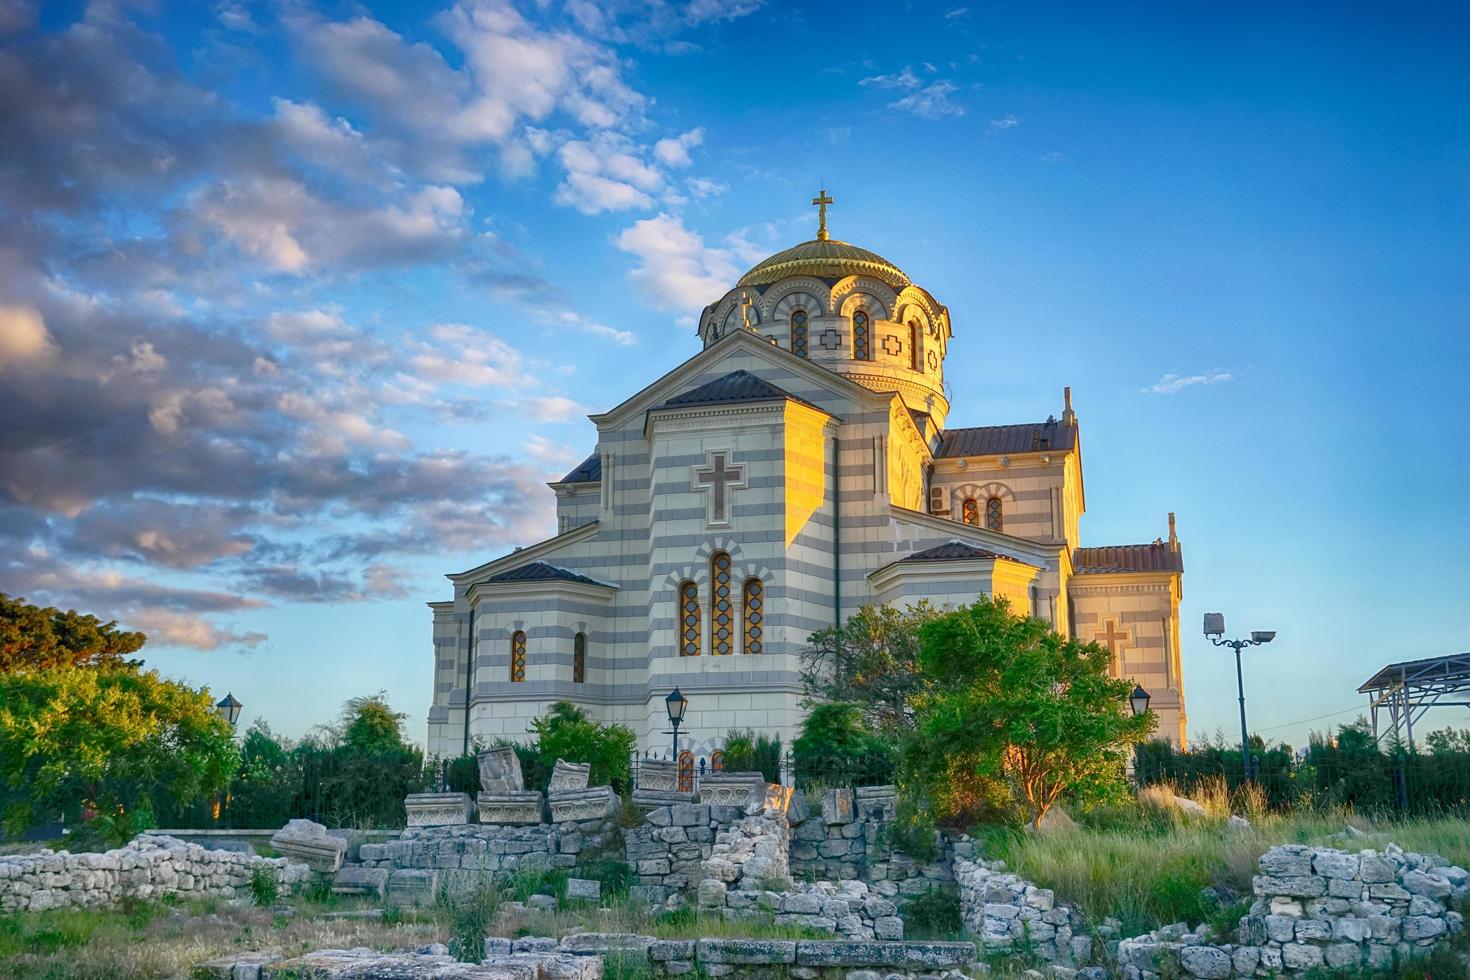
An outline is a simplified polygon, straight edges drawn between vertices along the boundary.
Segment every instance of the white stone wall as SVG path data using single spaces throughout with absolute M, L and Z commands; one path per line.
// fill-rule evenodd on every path
M 289 893 L 311 877 L 311 870 L 304 864 L 222 850 L 212 850 L 167 836 L 141 835 L 122 848 L 100 853 L 77 853 L 45 851 L 27 855 L 0 855 L 0 912 L 37 911 L 56 908 L 111 905 L 126 897 L 157 898 L 167 895 L 213 895 L 229 897 L 247 893 L 252 874 L 261 868 L 274 877 L 283 893 Z

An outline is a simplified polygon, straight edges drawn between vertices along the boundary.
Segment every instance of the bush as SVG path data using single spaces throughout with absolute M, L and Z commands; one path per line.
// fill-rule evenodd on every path
M 950 889 L 933 889 L 913 899 L 902 912 L 905 928 L 905 939 L 937 940 L 957 937 L 964 932 L 960 899 L 957 891 Z
M 906 798 L 900 802 L 895 819 L 887 829 L 888 843 L 895 849 L 920 862 L 933 862 L 939 858 L 939 849 L 935 825 L 927 807 L 922 807 Z
M 793 742 L 792 752 L 796 781 L 799 787 L 884 785 L 892 782 L 894 777 L 894 753 L 891 744 L 870 732 L 864 721 L 862 709 L 855 704 L 834 702 L 814 706 L 803 723 L 800 736 Z
M 459 962 L 480 963 L 486 956 L 485 937 L 499 912 L 503 899 L 501 892 L 489 884 L 482 884 L 472 890 L 451 897 L 447 891 L 440 896 L 447 907 L 450 929 L 449 951 Z
M 631 789 L 631 755 L 637 738 L 628 726 L 616 724 L 604 725 L 591 720 L 583 710 L 566 702 L 555 702 L 544 715 L 531 723 L 534 742 L 528 747 L 517 746 L 528 788 L 545 790 L 557 759 L 590 764 L 590 785 L 611 785 L 616 792 L 625 796 Z M 527 761 L 532 763 L 527 772 Z
M 279 885 L 275 874 L 267 868 L 258 866 L 252 870 L 249 885 L 249 889 L 252 900 L 258 906 L 269 906 L 277 902 L 279 895 Z
M 469 794 L 473 800 L 481 790 L 479 767 L 477 757 L 472 754 L 457 757 L 447 762 L 445 775 L 447 787 L 450 792 L 461 792 Z
M 761 772 L 768 783 L 781 782 L 782 741 L 779 735 L 773 737 L 747 730 L 732 730 L 727 734 L 723 750 L 723 769 L 727 772 Z

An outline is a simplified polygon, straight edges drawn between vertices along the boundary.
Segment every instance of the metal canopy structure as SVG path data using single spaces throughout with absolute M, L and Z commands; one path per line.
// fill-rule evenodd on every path
M 1385 739 L 1414 748 L 1414 725 L 1432 707 L 1470 707 L 1470 652 L 1447 656 L 1389 664 L 1381 669 L 1359 687 L 1358 691 L 1368 695 L 1374 737 L 1381 744 Z M 1380 715 L 1387 713 L 1387 727 L 1380 727 Z

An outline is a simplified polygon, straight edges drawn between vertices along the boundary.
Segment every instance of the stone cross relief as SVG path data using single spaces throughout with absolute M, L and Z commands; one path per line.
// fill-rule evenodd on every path
M 727 464 L 727 454 L 723 452 L 710 453 L 710 462 L 708 468 L 695 470 L 695 489 L 709 491 L 709 522 L 713 524 L 729 523 L 729 489 L 744 486 L 744 466 Z
M 1113 661 L 1121 672 L 1122 664 L 1120 642 L 1128 640 L 1128 632 L 1118 630 L 1114 620 L 1107 620 L 1105 631 L 1094 634 L 1093 639 L 1104 643 L 1112 655 Z
M 884 336 L 880 344 L 883 351 L 891 356 L 897 357 L 903 350 L 903 343 L 894 335 L 889 334 Z

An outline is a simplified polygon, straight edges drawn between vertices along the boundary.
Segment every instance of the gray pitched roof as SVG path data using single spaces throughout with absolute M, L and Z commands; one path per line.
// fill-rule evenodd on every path
M 484 582 L 508 582 L 560 580 L 586 584 L 605 585 L 607 584 L 543 561 L 537 561 L 488 577 Z
M 658 408 L 673 408 L 701 405 L 784 399 L 807 403 L 803 400 L 745 370 L 737 370 L 667 400 Z
M 1073 562 L 1075 571 L 1080 574 L 1139 572 L 1183 572 L 1182 551 L 1171 548 L 1160 539 L 1150 544 L 1123 545 L 1079 548 L 1074 551 Z
M 1037 452 L 1049 450 L 1065 451 L 1074 448 L 1076 441 L 1076 426 L 1050 418 L 1046 422 L 949 429 L 942 433 L 939 447 L 934 456 L 939 458 Z
M 600 455 L 594 452 L 586 459 L 558 482 L 563 483 L 586 482 L 597 482 L 601 480 L 601 462 Z
M 946 543 L 913 553 L 899 560 L 905 562 L 948 561 L 986 559 L 1002 559 L 1023 564 L 1032 564 L 1009 555 L 998 553 L 957 539 L 953 539 Z

